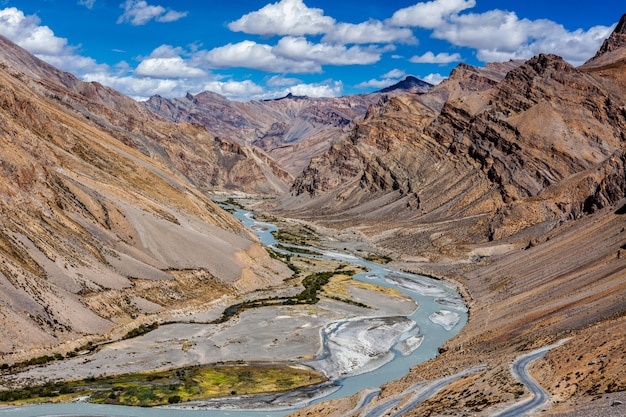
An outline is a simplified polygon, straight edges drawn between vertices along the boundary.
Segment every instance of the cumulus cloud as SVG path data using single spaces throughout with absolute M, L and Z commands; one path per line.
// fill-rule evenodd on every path
M 186 84 L 180 80 L 170 79 L 163 79 L 114 74 L 107 72 L 95 72 L 83 74 L 83 80 L 91 82 L 98 82 L 105 85 L 122 92 L 138 101 L 146 100 L 153 95 L 157 94 L 166 97 L 182 97 L 188 92 L 200 92 L 201 90 L 194 89 L 196 86 Z
M 335 23 L 335 19 L 325 16 L 322 9 L 312 8 L 307 7 L 302 0 L 282 0 L 276 3 L 269 4 L 258 10 L 247 14 L 235 21 L 230 23 L 228 26 L 232 31 L 268 36 L 275 35 L 291 35 L 295 36 L 310 35 L 314 35 L 327 32 Z
M 328 80 L 318 83 L 299 83 L 285 87 L 285 85 L 275 89 L 261 86 L 249 80 L 240 81 L 228 80 L 224 81 L 220 80 L 216 80 L 203 85 L 203 90 L 211 91 L 222 95 L 232 100 L 239 101 L 243 101 L 269 99 L 280 97 L 284 97 L 290 93 L 298 96 L 321 97 L 331 97 L 340 96 L 343 91 L 343 84 L 339 81 Z
M 381 76 L 383 78 L 388 78 L 399 79 L 403 78 L 407 75 L 405 71 L 398 69 L 394 69 L 386 73 Z
M 431 84 L 436 85 L 440 83 L 444 80 L 448 78 L 447 76 L 444 76 L 438 73 L 432 73 L 425 76 L 419 78 Z
M 600 26 L 593 27 L 586 31 L 580 29 L 570 32 L 561 25 L 552 21 L 543 19 L 535 20 L 521 19 L 513 12 L 498 10 L 492 10 L 487 12 L 478 14 L 469 14 L 453 16 L 434 30 L 433 37 L 445 40 L 455 45 L 477 49 L 477 58 L 484 62 L 497 60 L 520 59 L 527 59 L 539 53 L 554 53 L 562 56 L 572 64 L 577 65 L 582 63 L 594 54 L 604 39 L 610 35 L 612 27 Z
M 182 57 L 178 56 L 179 57 L 157 58 L 149 58 L 142 61 L 137 67 L 134 73 L 139 76 L 145 76 L 157 78 L 194 78 L 207 76 L 206 75 L 205 71 L 190 66 L 184 61 Z
M 215 80 L 204 84 L 203 89 L 205 91 L 211 91 L 224 96 L 230 99 L 238 101 L 245 101 L 263 96 L 267 92 L 264 88 L 249 80 L 239 81 L 230 80 L 224 81 Z
M 343 91 L 343 82 L 328 80 L 320 83 L 304 84 L 305 83 L 299 84 L 289 87 L 288 91 L 284 92 L 288 94 L 290 92 L 295 95 L 301 96 L 318 97 L 337 97 L 342 95 Z
M 145 0 L 127 0 L 126 2 L 121 4 L 120 7 L 124 9 L 124 13 L 118 18 L 117 23 L 123 23 L 127 22 L 135 26 L 145 25 L 152 20 L 159 22 L 170 22 L 178 20 L 186 16 L 188 12 L 180 12 L 165 8 L 161 6 L 155 6 L 149 5 Z
M 34 54 L 57 55 L 61 54 L 68 49 L 67 43 L 67 39 L 55 36 L 52 30 L 47 26 L 41 26 L 39 18 L 35 16 L 25 16 L 23 12 L 14 7 L 0 10 L 0 33 L 28 51 Z
M 429 29 L 433 29 L 438 27 L 442 24 L 451 16 L 455 15 L 464 10 L 474 7 L 477 1 L 473 0 L 434 0 L 427 2 L 422 2 L 412 6 L 398 10 L 393 15 L 388 21 L 392 25 L 400 26 L 417 27 Z
M 235 44 L 229 44 L 196 54 L 195 60 L 200 60 L 210 67 L 217 68 L 230 68 L 237 67 L 255 69 L 263 71 L 283 73 L 306 73 L 321 72 L 321 65 L 312 61 L 307 59 L 299 60 L 295 60 L 283 57 L 276 54 L 272 46 L 264 44 L 259 44 L 253 41 L 246 40 Z
M 397 69 L 393 69 L 376 79 L 371 79 L 367 81 L 359 83 L 354 87 L 364 89 L 372 88 L 381 89 L 387 87 L 396 83 L 402 80 L 407 75 L 405 71 Z
M 302 37 L 293 37 L 289 36 L 281 39 L 273 50 L 275 54 L 281 57 L 296 61 L 305 60 L 310 60 L 320 64 L 345 65 L 359 65 L 372 64 L 380 60 L 381 54 L 380 50 L 373 48 L 362 48 L 358 46 L 354 46 L 349 48 L 343 45 L 334 45 L 322 43 L 317 44 L 310 42 Z
M 94 59 L 78 55 L 75 48 L 68 45 L 68 39 L 57 37 L 48 26 L 42 26 L 39 18 L 33 15 L 27 16 L 19 9 L 12 7 L 0 10 L 0 34 L 6 37 L 43 60 L 61 69 L 74 73 L 80 73 L 87 71 L 103 70 L 108 66 L 97 64 Z
M 382 50 L 376 48 L 355 46 L 349 48 L 343 45 L 336 45 L 321 43 L 313 43 L 302 37 L 282 37 L 275 46 L 253 42 L 248 40 L 215 48 L 209 51 L 199 52 L 195 59 L 203 61 L 206 65 L 216 68 L 225 68 L 240 67 L 280 73 L 309 73 L 322 72 L 322 65 L 363 65 L 375 63 L 381 58 Z
M 413 56 L 409 61 L 413 63 L 439 64 L 447 64 L 461 61 L 461 55 L 458 53 L 451 54 L 443 52 L 439 53 L 436 55 L 430 51 L 420 56 Z
M 276 75 L 275 75 L 266 80 L 266 84 L 267 86 L 272 87 L 278 87 L 291 86 L 296 84 L 301 83 L 301 80 L 296 78 L 292 78 Z
M 323 42 L 327 42 L 341 44 L 359 44 L 382 43 L 389 43 L 398 42 L 415 44 L 417 41 L 411 29 L 394 27 L 386 25 L 380 21 L 374 20 L 358 24 L 344 23 L 339 23 L 334 26 L 332 31 L 328 32 L 322 39 Z

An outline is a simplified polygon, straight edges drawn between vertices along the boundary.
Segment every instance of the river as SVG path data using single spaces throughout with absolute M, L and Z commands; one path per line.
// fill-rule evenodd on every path
M 375 362 L 368 362 L 365 368 L 355 370 L 347 375 L 340 375 L 323 389 L 317 387 L 313 390 L 296 392 L 302 402 L 291 408 L 271 409 L 283 397 L 290 396 L 272 395 L 254 397 L 249 403 L 252 410 L 236 409 L 245 403 L 244 399 L 218 402 L 221 409 L 203 409 L 147 408 L 101 405 L 85 403 L 49 404 L 0 409 L 0 417 L 84 416 L 155 417 L 195 417 L 199 416 L 222 417 L 278 417 L 314 402 L 349 396 L 367 388 L 377 388 L 387 382 L 401 378 L 409 372 L 410 367 L 434 357 L 438 354 L 438 348 L 460 331 L 467 321 L 467 310 L 456 290 L 442 282 L 425 277 L 395 270 L 384 265 L 368 261 L 348 253 L 307 248 L 320 254 L 318 256 L 364 267 L 368 271 L 355 275 L 354 279 L 399 290 L 417 302 L 419 308 L 407 318 L 413 324 L 406 327 L 389 348 L 388 352 Z M 324 371 L 332 370 L 332 360 L 339 360 L 350 353 L 345 351 L 347 346 L 357 342 L 346 341 L 350 336 L 358 338 L 358 332 L 351 332 L 351 327 L 359 325 L 352 322 L 339 322 L 331 324 L 324 332 L 324 355 L 305 364 Z M 276 243 L 271 232 L 276 229 L 274 225 L 257 221 L 251 212 L 237 209 L 234 215 L 255 232 L 263 244 L 274 247 Z M 204 402 L 204 407 L 212 402 Z

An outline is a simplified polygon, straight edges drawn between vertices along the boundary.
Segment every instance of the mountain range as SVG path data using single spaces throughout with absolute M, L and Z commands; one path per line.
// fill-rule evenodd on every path
M 440 356 L 413 369 L 404 381 L 388 384 L 382 396 L 401 394 L 405 382 L 448 374 L 451 368 L 463 369 L 489 360 L 491 368 L 477 377 L 467 377 L 413 411 L 414 415 L 461 415 L 468 411 L 489 414 L 501 403 L 515 399 L 519 389 L 507 369 L 515 354 L 568 338 L 566 346 L 551 353 L 535 369 L 564 413 L 599 396 L 625 391 L 626 275 L 626 14 L 593 58 L 577 68 L 555 55 L 542 54 L 529 59 L 489 64 L 482 68 L 461 64 L 436 87 L 411 77 L 377 93 L 336 98 L 312 98 L 289 95 L 281 99 L 238 103 L 209 91 L 172 100 L 156 96 L 141 104 L 99 83 L 86 83 L 43 62 L 0 36 L 0 275 L 0 362 L 13 362 L 34 357 L 53 345 L 73 349 L 88 341 L 118 337 L 138 323 L 176 315 L 227 297 L 281 284 L 291 273 L 284 264 L 272 258 L 242 225 L 208 198 L 216 194 L 270 197 L 260 208 L 278 217 L 297 219 L 351 241 L 356 249 L 388 255 L 396 267 L 456 282 L 470 307 L 470 320 L 459 336 L 442 346 Z M 300 414 L 331 415 L 340 405 L 323 403 Z

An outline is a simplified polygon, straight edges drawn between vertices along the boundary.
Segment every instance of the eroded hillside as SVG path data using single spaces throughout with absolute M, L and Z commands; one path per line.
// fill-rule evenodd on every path
M 239 160 L 246 157 L 236 145 L 213 139 L 204 129 L 189 125 L 175 125 L 157 117 L 129 98 L 97 84 L 86 84 L 45 64 L 4 39 L 0 65 L 0 233 L 0 315 L 3 324 L 0 330 L 0 354 L 7 363 L 32 355 L 24 350 L 76 340 L 64 346 L 71 350 L 81 343 L 81 336 L 103 337 L 109 331 L 125 332 L 133 320 L 139 323 L 149 314 L 203 305 L 226 294 L 236 294 L 280 282 L 290 274 L 284 265 L 272 260 L 237 220 L 211 202 L 202 191 L 212 178 L 221 179 L 223 175 L 209 176 L 212 171 L 233 173 Z M 240 182 L 256 174 L 246 169 L 245 176 L 231 179 Z
M 555 55 L 540 55 L 506 69 L 505 76 L 488 79 L 483 71 L 462 66 L 427 96 L 390 101 L 372 117 L 359 124 L 351 137 L 313 160 L 278 208 L 284 214 L 310 218 L 328 225 L 395 258 L 394 266 L 460 282 L 470 307 L 470 320 L 459 336 L 442 346 L 439 358 L 416 366 L 406 378 L 386 385 L 374 404 L 398 398 L 399 404 L 387 411 L 390 416 L 411 401 L 413 393 L 399 394 L 418 381 L 443 377 L 481 364 L 490 368 L 461 378 L 424 403 L 403 414 L 409 416 L 493 415 L 512 403 L 530 395 L 509 371 L 512 360 L 521 354 L 561 340 L 568 340 L 532 367 L 533 376 L 550 392 L 554 415 L 568 415 L 578 409 L 594 410 L 602 415 L 622 415 L 623 410 L 611 406 L 613 399 L 623 399 L 626 388 L 624 318 L 626 311 L 626 221 L 626 114 L 624 16 L 614 32 L 595 57 L 577 69 Z M 360 412 L 347 413 L 359 400 L 355 398 L 313 406 L 293 415 L 366 415 Z M 350 221 L 340 222 L 343 213 L 351 213 Z M 447 100 L 439 108 L 437 98 Z

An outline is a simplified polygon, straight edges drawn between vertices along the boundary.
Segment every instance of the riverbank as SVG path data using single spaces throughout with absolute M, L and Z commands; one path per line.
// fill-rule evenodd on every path
M 457 322 L 466 310 L 452 290 L 441 283 L 395 271 L 376 263 L 368 262 L 346 252 L 324 251 L 315 256 L 296 248 L 294 253 L 280 255 L 300 277 L 333 271 L 313 299 L 315 304 L 281 303 L 243 310 L 226 321 L 216 320 L 223 311 L 223 304 L 242 301 L 227 299 L 208 310 L 191 312 L 177 320 L 169 320 L 145 334 L 105 345 L 87 355 L 50 363 L 3 376 L 5 384 L 26 385 L 36 381 L 61 381 L 69 379 L 100 379 L 112 375 L 129 374 L 170 369 L 182 369 L 200 364 L 251 363 L 281 366 L 300 363 L 320 372 L 332 381 L 346 378 L 357 381 L 361 375 L 383 367 L 400 376 L 408 371 L 409 364 L 434 356 L 453 328 L 463 326 Z M 277 400 L 284 394 L 269 394 L 271 405 L 311 401 L 311 394 L 305 389 L 299 389 L 287 395 L 290 400 Z M 292 297 L 300 291 L 299 279 L 292 278 L 271 298 Z M 258 233 L 269 239 L 269 225 L 254 222 L 245 212 L 241 220 Z M 350 385 L 345 396 L 358 391 L 364 386 L 371 386 L 372 381 L 366 377 Z M 234 402 L 245 406 L 244 396 L 231 397 L 227 399 L 218 399 L 217 403 L 232 407 Z M 313 392 L 345 391 L 343 382 L 339 385 L 332 383 L 323 390 L 316 388 Z M 249 300 L 269 300 L 267 291 L 257 291 Z M 419 312 L 417 299 L 423 299 L 425 310 L 420 316 Z M 254 396 L 248 403 L 255 404 L 263 397 Z M 206 401 L 204 407 L 216 407 L 215 401 Z M 355 273 L 362 277 L 357 280 L 352 278 Z M 443 321 L 432 317 L 446 317 Z M 197 402 L 192 407 L 199 407 Z

